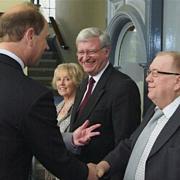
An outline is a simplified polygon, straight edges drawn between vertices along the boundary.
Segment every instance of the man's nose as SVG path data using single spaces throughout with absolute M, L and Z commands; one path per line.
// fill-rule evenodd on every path
M 88 58 L 90 57 L 88 52 L 85 52 L 82 57 L 83 61 L 84 60 L 90 59 Z
M 152 80 L 152 73 L 149 73 L 146 77 L 146 82 L 148 82 Z

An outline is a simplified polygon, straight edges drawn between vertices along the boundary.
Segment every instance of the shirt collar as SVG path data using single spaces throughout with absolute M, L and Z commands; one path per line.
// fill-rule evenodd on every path
M 174 113 L 180 104 L 180 97 L 179 95 L 176 99 L 164 108 L 162 109 L 164 110 L 162 110 L 165 116 L 165 117 L 169 119 Z
M 2 54 L 6 55 L 10 57 L 19 63 L 22 68 L 23 70 L 25 66 L 24 65 L 23 61 L 17 56 L 13 53 L 5 49 L 0 49 L 0 54 Z
M 97 83 L 105 70 L 108 66 L 109 64 L 109 60 L 106 65 L 97 75 L 93 76 L 93 80 L 94 78 L 96 85 Z M 89 78 L 91 77 L 90 75 Z

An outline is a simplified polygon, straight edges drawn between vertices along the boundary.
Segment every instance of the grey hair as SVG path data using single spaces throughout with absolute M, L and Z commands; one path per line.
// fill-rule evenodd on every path
M 109 34 L 105 31 L 103 31 L 96 27 L 88 27 L 90 28 L 86 28 L 80 31 L 76 39 L 76 45 L 80 42 L 86 41 L 87 39 L 95 37 L 99 37 L 100 43 L 102 48 L 103 47 L 109 47 L 111 46 L 111 42 Z

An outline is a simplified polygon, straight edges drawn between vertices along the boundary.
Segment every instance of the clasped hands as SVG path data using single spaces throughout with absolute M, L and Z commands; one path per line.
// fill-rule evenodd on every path
M 110 168 L 110 166 L 106 161 L 102 161 L 97 164 L 92 163 L 88 163 L 87 165 L 89 169 L 89 171 L 88 180 L 97 180 L 103 176 Z

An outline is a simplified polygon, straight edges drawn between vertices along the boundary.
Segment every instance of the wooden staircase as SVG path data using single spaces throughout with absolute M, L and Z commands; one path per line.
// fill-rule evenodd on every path
M 70 49 L 69 48 L 64 41 L 64 40 L 61 33 L 57 23 L 56 24 L 56 20 L 52 17 L 49 17 L 49 18 L 51 22 L 50 27 L 52 27 L 55 33 L 55 34 L 50 35 L 47 40 L 48 46 L 49 46 L 49 50 L 44 52 L 44 53 L 37 66 L 28 68 L 28 76 L 38 81 L 49 88 L 52 88 L 51 83 L 53 76 L 55 67 L 59 64 L 62 63 L 62 57 L 60 49 L 66 50 Z
M 51 82 L 53 77 L 54 71 L 54 70 L 59 63 L 58 62 L 58 57 L 56 52 L 50 51 L 45 51 L 43 55 L 38 64 L 34 67 L 32 67 L 28 68 L 28 76 L 35 80 L 39 81 L 42 84 L 48 87 L 49 88 L 51 88 Z

